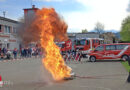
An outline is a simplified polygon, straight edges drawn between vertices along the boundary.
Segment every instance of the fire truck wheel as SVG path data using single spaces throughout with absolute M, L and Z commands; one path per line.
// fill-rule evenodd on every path
M 128 59 L 128 56 L 127 55 L 123 55 L 121 59 L 125 61 L 129 60 Z
M 90 61 L 92 62 L 96 62 L 96 57 L 94 56 L 90 56 Z

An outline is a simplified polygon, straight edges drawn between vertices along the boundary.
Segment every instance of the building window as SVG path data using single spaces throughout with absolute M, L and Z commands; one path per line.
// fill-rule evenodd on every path
M 0 43 L 0 49 L 2 49 L 2 43 Z
M 8 33 L 11 33 L 11 27 L 8 26 Z
M 8 42 L 7 44 L 7 49 L 11 48 L 10 47 L 10 44 Z
M 4 32 L 7 33 L 11 33 L 11 27 L 9 26 L 5 26 Z
M 0 25 L 0 32 L 2 32 L 2 25 Z
M 13 27 L 13 33 L 17 33 L 16 29 L 17 28 Z
M 7 26 L 5 26 L 4 31 L 6 34 L 7 32 Z

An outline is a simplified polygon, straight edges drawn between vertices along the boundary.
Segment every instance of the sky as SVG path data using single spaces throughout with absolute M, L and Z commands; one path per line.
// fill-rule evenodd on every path
M 26 8 L 31 8 L 31 4 L 33 4 L 38 8 L 48 7 L 48 8 L 52 7 L 63 17 L 65 21 L 68 25 L 68 32 L 81 32 L 82 29 L 86 29 L 89 31 L 93 30 L 95 26 L 96 23 L 99 22 L 103 24 L 105 28 L 105 31 L 109 30 L 113 30 L 120 31 L 122 20 L 130 14 L 130 3 L 129 5 L 130 0 L 0 0 L 0 16 L 3 16 L 3 11 L 6 11 L 6 17 L 9 18 L 16 20 L 17 20 L 24 15 L 23 9 Z

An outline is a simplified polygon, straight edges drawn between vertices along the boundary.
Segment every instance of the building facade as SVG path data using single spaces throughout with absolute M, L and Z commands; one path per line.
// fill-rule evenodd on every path
M 31 24 L 30 23 L 34 18 L 37 11 L 38 10 L 40 9 L 36 8 L 35 9 L 35 5 L 32 5 L 32 8 L 27 8 L 22 10 L 24 10 L 24 18 L 25 22 L 23 23 L 27 24 Z
M 68 33 L 68 37 L 73 41 L 76 39 L 81 38 L 99 38 L 99 34 L 94 32 L 88 32 L 86 33 Z
M 118 38 L 116 38 L 115 34 L 111 32 L 107 32 L 100 35 L 100 37 L 104 39 L 104 42 L 105 44 L 118 43 L 119 39 L 118 41 Z
M 2 17 L 0 15 L 0 49 L 4 48 L 4 47 L 8 49 L 13 50 L 15 48 L 19 49 L 20 45 L 20 40 L 17 36 L 17 28 L 19 24 L 19 22 L 8 18 Z

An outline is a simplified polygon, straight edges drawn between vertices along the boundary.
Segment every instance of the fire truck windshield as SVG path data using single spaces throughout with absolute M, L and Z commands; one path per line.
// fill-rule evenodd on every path
M 65 44 L 57 44 L 57 46 L 61 47 L 59 48 L 64 48 L 65 46 Z
M 85 44 L 86 40 L 76 40 L 76 45 L 85 45 L 86 43 Z

